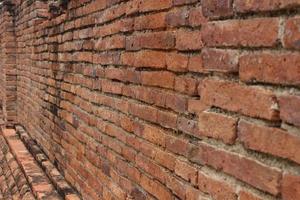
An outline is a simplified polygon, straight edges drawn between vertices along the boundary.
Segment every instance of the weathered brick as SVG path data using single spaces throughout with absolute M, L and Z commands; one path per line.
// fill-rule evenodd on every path
M 167 13 L 166 18 L 166 23 L 168 26 L 175 27 L 184 26 L 188 24 L 188 10 L 186 9 L 177 9 Z
M 285 174 L 283 175 L 282 186 L 282 196 L 283 200 L 292 200 L 300 198 L 300 176 L 292 174 Z
M 163 87 L 164 88 L 172 88 L 174 87 L 175 75 L 172 73 L 164 71 L 165 72 L 141 72 L 141 80 L 142 84 L 146 85 Z
M 258 125 L 244 121 L 240 121 L 238 128 L 238 134 L 239 138 L 244 145 L 248 148 L 254 150 L 266 153 L 269 153 L 273 155 L 278 156 L 292 160 L 300 164 L 300 151 L 299 147 L 300 143 L 300 137 L 294 135 L 280 129 L 276 128 L 266 127 Z
M 285 27 L 283 39 L 283 45 L 285 48 L 289 48 L 300 49 L 300 33 L 299 29 L 300 25 L 300 19 L 299 17 L 295 17 L 293 18 L 289 18 L 285 23 Z M 300 6 L 300 3 L 299 4 Z
M 184 51 L 190 50 L 194 50 L 201 49 L 203 46 L 203 44 L 200 31 L 189 31 L 181 30 L 183 31 L 178 31 L 176 35 L 176 49 Z
M 278 120 L 279 115 L 276 109 L 276 104 L 277 104 L 275 95 L 271 91 L 258 88 L 254 87 L 249 87 L 228 81 L 216 80 L 207 79 L 202 81 L 201 89 L 201 93 L 202 101 L 207 104 L 222 108 L 230 111 L 237 112 L 253 117 L 257 117 L 272 120 Z
M 184 161 L 176 160 L 175 165 L 175 174 L 179 175 L 181 177 L 187 181 L 191 182 L 194 185 L 196 185 L 197 181 L 198 175 L 197 169 L 191 166 L 185 162 Z
M 176 71 L 183 72 L 188 70 L 188 61 L 189 59 L 187 55 L 176 53 L 169 53 L 168 55 L 167 53 L 166 59 L 167 69 L 171 70 L 172 71 Z
M 144 67 L 157 68 L 165 68 L 166 66 L 166 53 L 164 52 L 149 50 L 142 50 L 144 51 L 134 52 L 127 52 L 121 55 L 121 60 L 123 64 L 132 66 L 138 68 Z
M 157 29 L 166 27 L 166 20 L 165 22 L 166 13 L 162 12 L 160 13 L 158 13 L 146 15 L 140 16 L 136 18 L 135 17 L 134 28 L 136 30 L 153 29 Z
M 242 200 L 263 200 L 262 198 L 258 197 L 258 196 L 251 193 L 247 191 L 243 190 L 239 192 L 239 199 Z
M 201 136 L 205 136 L 214 138 L 222 140 L 225 143 L 230 144 L 234 143 L 236 138 L 237 118 L 232 117 L 221 114 L 210 112 L 203 112 L 199 114 L 199 135 Z
M 126 50 L 139 50 L 144 48 L 149 49 L 170 49 L 174 47 L 175 47 L 175 39 L 174 35 L 170 32 L 159 32 L 155 33 L 148 33 L 131 36 L 126 38 Z
M 279 18 L 253 18 L 255 19 L 239 20 L 231 20 L 212 22 L 205 24 L 202 31 L 202 38 L 204 43 L 211 47 L 273 47 L 277 45 L 279 29 Z
M 279 170 L 265 165 L 254 160 L 249 158 L 232 153 L 201 143 L 198 147 L 189 153 L 189 158 L 194 161 L 211 166 L 217 170 L 221 170 L 247 183 L 248 183 L 257 188 L 272 194 L 275 195 L 279 194 L 279 190 L 281 177 L 281 174 Z
M 154 180 L 149 178 L 145 175 L 142 175 L 141 178 L 141 185 L 144 189 L 152 194 L 157 198 L 165 199 L 166 200 L 170 200 L 172 199 L 172 195 L 170 191 L 160 183 Z
M 299 63 L 300 55 L 297 53 L 267 53 L 261 52 L 263 53 L 247 54 L 241 57 L 239 61 L 239 71 L 240 79 L 247 82 L 255 82 L 253 81 L 278 84 L 293 85 L 300 85 L 300 67 Z
M 194 3 L 198 1 L 199 0 L 173 0 L 173 4 L 176 5 L 181 5 Z
M 280 118 L 288 123 L 290 123 L 300 127 L 300 98 L 299 96 L 287 95 L 283 95 L 278 97 L 279 101 L 280 113 Z
M 191 55 L 189 59 L 188 67 L 189 71 L 196 72 L 198 72 L 203 73 L 204 71 L 203 60 L 201 55 Z
M 161 0 L 154 2 L 151 0 L 142 0 L 144 1 L 140 1 L 139 7 L 139 11 L 144 12 L 159 10 L 164 10 L 162 9 L 170 8 L 172 5 L 172 0 Z
M 208 21 L 207 20 L 203 15 L 202 8 L 203 7 L 199 6 L 194 8 L 189 11 L 189 16 L 188 21 L 189 25 L 193 27 L 200 26 Z
M 201 53 L 203 61 L 203 66 L 206 71 L 212 71 L 228 73 L 233 72 L 238 72 L 238 52 L 234 50 L 230 50 L 212 49 L 203 49 Z
M 227 17 L 233 15 L 233 8 L 232 4 L 233 0 L 221 0 L 223 1 L 215 0 L 203 0 L 202 5 L 204 15 L 211 18 L 223 17 Z
M 197 93 L 197 91 L 198 81 L 195 79 L 187 77 L 178 77 L 178 75 L 175 79 L 175 84 L 174 89 L 177 91 L 181 92 L 185 94 L 192 95 L 196 95 Z
M 234 5 L 235 3 L 235 9 L 239 12 L 243 12 L 241 13 L 248 12 L 253 12 L 270 11 L 274 11 L 284 9 L 293 8 L 300 5 L 298 0 L 263 0 L 265 1 L 255 0 L 248 1 L 240 0 L 235 0 Z
M 236 200 L 237 198 L 233 187 L 232 187 L 223 180 L 222 179 L 218 180 L 217 180 L 202 172 L 198 172 L 198 184 L 199 190 L 203 191 L 201 192 L 209 193 L 214 199 L 219 200 L 225 200 L 223 199 L 232 200 Z

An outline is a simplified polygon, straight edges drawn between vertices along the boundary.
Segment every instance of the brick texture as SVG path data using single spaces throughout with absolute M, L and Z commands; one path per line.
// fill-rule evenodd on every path
M 68 183 L 76 189 L 83 199 L 131 199 L 236 200 L 300 200 L 299 172 L 300 166 L 300 53 L 300 21 L 300 0 L 92 0 L 47 2 L 43 1 L 8 1 L 3 2 L 0 7 L 0 123 L 9 126 L 20 123 L 48 157 L 50 162 L 60 170 Z

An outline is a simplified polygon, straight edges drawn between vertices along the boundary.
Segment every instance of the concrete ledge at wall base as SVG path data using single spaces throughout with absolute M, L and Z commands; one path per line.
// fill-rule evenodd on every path
M 1 156 L 1 153 L 7 155 L 7 150 L 11 158 L 15 160 L 14 168 L 20 169 L 19 172 L 21 176 L 25 177 L 21 186 L 19 182 L 14 185 L 19 185 L 20 191 L 19 193 L 11 184 L 0 184 L 0 194 L 4 198 L 10 198 L 12 195 L 18 199 L 33 199 L 44 200 L 49 199 L 58 200 L 62 199 L 71 200 L 79 200 L 81 199 L 77 194 L 64 179 L 64 178 L 54 166 L 50 162 L 40 149 L 36 145 L 27 149 L 28 145 L 33 144 L 29 136 L 21 126 L 17 126 L 17 130 L 10 128 L 1 127 L 0 134 L 2 141 L 0 156 L 1 161 L 0 164 L 0 169 L 7 169 L 3 165 L 5 156 Z M 27 185 L 27 194 L 21 196 L 22 190 Z M 2 179 L 0 170 L 0 180 Z M 13 169 L 12 174 L 16 171 Z M 2 147 L 7 145 L 7 148 Z M 34 154 L 30 153 L 34 151 Z M 14 180 L 17 180 L 14 176 Z M 29 143 L 22 142 L 24 141 Z

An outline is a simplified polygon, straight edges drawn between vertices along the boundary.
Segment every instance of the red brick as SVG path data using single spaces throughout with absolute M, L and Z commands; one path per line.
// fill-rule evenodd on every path
M 191 31 L 181 30 L 176 33 L 176 49 L 184 51 L 191 50 L 198 50 L 202 48 L 203 46 L 203 44 L 200 31 Z
M 149 0 L 143 0 L 142 2 L 141 0 L 139 7 L 139 11 L 144 12 L 160 10 L 166 9 L 171 7 L 172 5 L 172 0 L 160 0 L 153 2 L 155 1 Z
M 121 55 L 121 59 L 123 64 L 131 66 L 138 68 L 144 67 L 157 68 L 165 68 L 166 66 L 166 53 L 164 52 L 149 50 L 142 50 L 144 51 L 134 52 L 126 52 Z
M 145 125 L 144 124 L 143 129 L 141 134 L 142 137 L 151 142 L 155 144 L 160 145 L 160 146 L 165 147 L 166 139 L 165 133 L 162 129 L 154 127 L 155 126 Z
M 126 50 L 138 50 L 146 48 L 147 49 L 170 49 L 174 47 L 175 47 L 175 39 L 174 35 L 170 32 L 158 32 L 154 33 L 146 33 L 127 37 L 126 40 Z
M 205 194 L 199 190 L 192 187 L 187 187 L 186 192 L 186 199 L 191 200 L 208 200 L 209 198 L 210 197 L 205 197 Z
M 206 71 L 211 71 L 222 72 L 227 73 L 238 72 L 238 51 L 232 50 L 211 49 L 203 49 L 201 53 L 203 61 L 203 66 Z
M 202 3 L 203 12 L 205 16 L 212 18 L 223 17 L 227 17 L 233 15 L 233 13 L 232 0 L 221 0 L 223 1 L 217 0 L 203 0 Z
M 235 7 L 236 11 L 244 13 L 245 12 L 253 12 L 270 11 L 274 11 L 284 9 L 293 8 L 300 5 L 298 0 L 263 0 L 265 1 L 257 0 L 246 1 L 242 0 L 235 0 Z
M 196 2 L 199 0 L 173 0 L 173 4 L 176 5 L 180 5 L 191 4 Z
M 289 48 L 300 49 L 300 17 L 293 17 L 295 18 L 290 18 L 286 21 L 285 26 L 284 34 L 283 39 L 283 45 L 285 48 Z M 300 6 L 300 3 L 299 4 Z
M 187 154 L 189 150 L 188 142 L 186 140 L 178 138 L 171 136 L 167 136 L 166 141 L 166 149 L 176 154 L 183 155 L 187 155 Z
M 142 51 L 138 53 L 138 58 L 137 56 L 134 65 L 136 67 L 147 67 L 164 68 L 166 67 L 166 54 L 162 52 L 154 51 L 150 51 L 151 50 L 147 51 Z
M 283 176 L 282 185 L 282 199 L 285 200 L 295 200 L 300 198 L 300 176 L 295 175 L 291 174 L 286 174 Z
M 141 183 L 140 183 L 143 188 L 147 191 L 153 195 L 157 198 L 159 199 L 170 200 L 172 199 L 172 195 L 170 191 L 160 183 L 149 178 L 145 175 L 142 175 L 141 178 Z
M 254 87 L 250 87 L 227 81 L 215 80 L 205 79 L 203 82 L 200 96 L 202 97 L 202 101 L 209 105 L 211 105 L 235 112 L 239 112 L 246 115 L 253 117 L 257 117 L 272 120 L 277 120 L 279 116 L 277 111 L 275 107 L 277 102 L 276 103 L 276 98 L 271 91 L 258 88 Z
M 244 190 L 243 190 L 239 192 L 239 200 L 263 200 L 263 199 L 251 193 Z
M 244 121 L 240 121 L 238 128 L 238 136 L 241 141 L 247 148 L 261 152 L 268 153 L 295 161 L 295 162 L 300 163 L 300 147 L 299 149 L 300 141 L 300 137 L 294 135 L 280 129 L 276 128 L 266 127 L 258 125 Z
M 177 126 L 178 130 L 179 130 L 185 133 L 195 136 L 197 135 L 199 130 L 198 129 L 198 125 L 197 121 L 188 119 L 189 118 L 183 117 L 179 117 L 177 121 Z
M 222 171 L 235 177 L 257 188 L 267 192 L 271 194 L 275 195 L 279 194 L 279 190 L 280 184 L 281 174 L 279 170 L 275 168 L 267 166 L 261 163 L 250 158 L 247 158 L 234 153 L 227 152 L 227 151 L 216 148 L 203 143 L 198 145 L 199 148 L 197 152 L 195 149 L 190 153 L 189 157 L 196 162 L 208 165 L 218 170 L 222 170 Z
M 176 159 L 174 155 L 160 150 L 158 150 L 155 155 L 154 161 L 155 160 L 157 162 L 161 165 L 173 171 L 174 171 L 175 167 L 175 163 Z
M 140 16 L 136 18 L 135 17 L 134 29 L 136 30 L 153 29 L 157 29 L 166 27 L 166 20 L 165 22 L 166 13 L 162 12 L 160 13 L 158 13 L 146 15 Z
M 124 36 L 116 35 L 115 36 L 109 37 L 107 37 L 104 39 L 101 38 L 96 42 L 95 47 L 96 50 L 101 50 L 118 49 L 124 49 L 125 47 L 125 38 Z
M 198 72 L 203 73 L 204 71 L 203 60 L 201 55 L 191 55 L 189 59 L 188 67 L 189 71 L 194 72 Z
M 162 126 L 168 128 L 172 128 L 176 129 L 177 125 L 177 115 L 170 112 L 158 111 L 157 116 L 158 120 Z
M 164 105 L 168 108 L 170 108 L 175 111 L 178 112 L 184 113 L 186 111 L 187 107 L 187 99 L 186 97 L 175 94 L 167 94 L 166 101 L 166 105 Z
M 184 161 L 176 160 L 175 167 L 175 174 L 179 175 L 181 177 L 187 181 L 191 182 L 194 185 L 198 184 L 197 183 L 198 173 L 196 168 L 192 166 L 191 166 L 185 162 Z
M 199 135 L 202 136 L 212 137 L 213 138 L 222 140 L 223 142 L 228 144 L 232 144 L 235 142 L 236 136 L 237 118 L 232 117 L 221 114 L 210 112 L 202 112 L 199 116 Z
M 164 71 L 162 72 L 141 72 L 141 80 L 142 84 L 146 85 L 163 87 L 164 88 L 173 88 L 174 86 L 175 76 L 174 74 L 169 72 Z
M 189 77 L 178 77 L 178 75 L 175 79 L 175 87 L 174 85 L 175 90 L 182 93 L 187 94 L 192 96 L 197 94 L 197 90 L 198 82 L 197 80 Z
M 126 15 L 130 15 L 135 14 L 139 12 L 139 5 L 141 1 L 142 0 L 134 0 L 127 2 L 126 9 Z
M 163 183 L 167 182 L 166 181 L 166 174 L 164 172 L 163 168 L 156 164 L 150 159 L 146 158 L 147 157 L 140 155 L 142 154 L 138 154 L 136 158 L 136 162 L 137 166 L 138 167 L 148 173 L 152 176 L 157 179 Z
M 77 52 L 75 58 L 76 56 L 75 60 L 81 62 L 88 62 L 92 63 L 93 61 L 93 56 L 92 52 Z
M 166 23 L 168 26 L 175 27 L 184 26 L 188 24 L 188 11 L 189 10 L 180 8 L 181 9 L 177 9 L 173 10 L 172 11 L 167 13 L 166 18 Z
M 211 107 L 200 100 L 190 99 L 188 101 L 188 110 L 189 112 L 198 114 L 210 108 Z
M 143 105 L 136 104 L 132 103 L 130 103 L 129 106 L 129 113 L 130 113 L 143 119 L 148 120 L 154 122 L 158 121 L 157 120 L 157 110 L 155 108 Z
M 218 180 L 213 178 L 207 174 L 204 173 L 199 171 L 198 176 L 198 184 L 199 190 L 203 191 L 202 192 L 210 194 L 215 200 L 225 200 L 223 199 L 230 200 L 235 200 L 237 199 L 237 195 L 236 195 L 233 187 L 226 183 L 224 179 L 222 180 Z
M 239 20 L 232 20 L 213 22 L 208 23 L 204 25 L 202 33 L 202 38 L 204 43 L 211 47 L 229 47 L 233 46 L 238 47 L 273 47 L 277 45 L 277 42 L 279 30 L 279 18 L 253 18 L 255 19 Z
M 263 53 L 249 54 L 245 55 L 240 58 L 239 63 L 240 68 L 239 71 L 240 79 L 247 82 L 255 82 L 253 81 L 278 84 L 293 85 L 300 85 L 300 64 L 299 66 L 300 55 L 297 53 L 265 53 L 261 52 Z
M 181 199 L 185 199 L 186 193 L 186 184 L 185 184 L 181 181 L 174 177 L 170 176 L 168 176 L 167 179 L 167 187 L 171 189 L 174 194 Z
M 189 60 L 188 56 L 184 54 L 174 53 L 169 53 L 168 55 L 167 53 L 166 59 L 167 69 L 172 70 L 170 71 L 174 71 L 183 72 L 188 71 L 188 60 Z
M 195 27 L 200 26 L 208 21 L 207 20 L 203 15 L 202 8 L 201 6 L 197 6 L 199 7 L 192 8 L 189 13 L 189 15 L 188 22 L 190 26 Z
M 279 101 L 280 113 L 280 118 L 284 121 L 295 125 L 299 127 L 300 127 L 300 98 L 299 96 L 287 95 L 283 95 L 278 97 Z

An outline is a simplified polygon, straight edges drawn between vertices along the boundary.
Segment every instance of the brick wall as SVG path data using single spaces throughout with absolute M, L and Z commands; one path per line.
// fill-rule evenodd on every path
M 71 0 L 65 7 L 40 1 L 25 1 L 15 2 L 14 15 L 17 46 L 17 102 L 17 122 L 24 126 L 66 178 L 82 195 L 83 199 L 143 199 L 266 200 L 300 200 L 300 17 L 298 0 L 155 0 Z M 1 93 L 5 95 L 6 73 L 1 73 Z M 1 37 L 1 56 L 7 49 L 2 41 L 10 37 Z M 1 71 L 5 70 L 5 65 L 1 64 Z
M 16 88 L 16 83 L 17 79 L 16 72 L 16 38 L 14 30 L 14 21 L 13 14 L 14 10 L 12 3 L 8 1 L 4 1 L 0 6 L 0 57 L 1 55 L 0 64 L 1 67 L 0 72 L 0 121 L 5 121 L 7 125 L 15 124 L 16 120 L 16 101 L 17 97 Z

